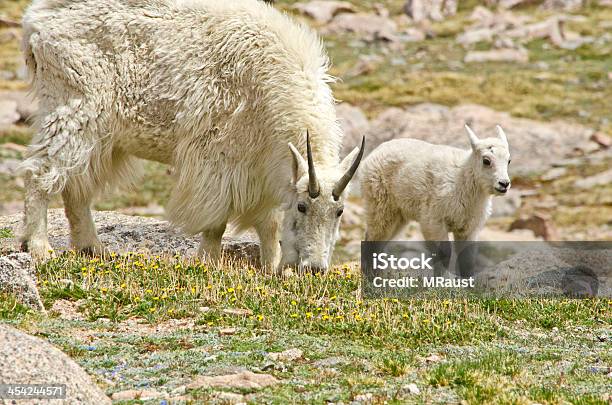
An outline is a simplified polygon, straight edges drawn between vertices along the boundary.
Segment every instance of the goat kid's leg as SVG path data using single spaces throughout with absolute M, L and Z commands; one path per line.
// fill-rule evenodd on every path
M 456 258 L 456 266 L 458 269 L 458 273 L 461 277 L 465 278 L 473 276 L 475 274 L 476 266 L 476 261 L 478 253 L 478 246 L 475 242 L 478 238 L 479 229 L 476 231 L 463 233 L 455 232 L 454 235 L 454 251 Z
M 277 269 L 281 259 L 280 239 L 281 215 L 280 211 L 275 210 L 264 218 L 260 220 L 255 224 L 255 228 L 260 240 L 260 260 L 262 268 Z
M 430 221 L 420 223 L 421 231 L 426 242 L 427 249 L 431 252 L 436 254 L 436 258 L 434 262 L 434 275 L 440 277 L 452 262 L 452 247 L 449 241 L 449 233 L 447 229 L 443 224 L 440 224 Z
M 24 209 L 25 213 L 24 218 L 24 228 L 21 237 L 21 249 L 29 252 L 35 261 L 45 261 L 53 256 L 53 250 L 48 240 L 47 231 L 47 212 L 49 197 L 48 193 L 40 189 L 32 178 L 31 173 L 26 174 L 24 182 L 26 191 Z
M 222 238 L 226 228 L 226 223 L 224 222 L 223 224 L 213 228 L 207 229 L 201 232 L 202 237 L 198 254 L 202 259 L 217 262 L 222 259 Z

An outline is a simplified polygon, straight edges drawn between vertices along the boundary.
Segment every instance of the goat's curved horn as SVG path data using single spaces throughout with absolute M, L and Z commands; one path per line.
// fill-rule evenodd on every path
M 311 198 L 317 198 L 320 193 L 320 189 L 315 170 L 310 141 L 309 132 L 307 129 L 307 152 L 308 170 L 309 178 L 308 193 Z
M 359 152 L 357 156 L 348 170 L 336 184 L 333 189 L 332 194 L 335 200 L 338 200 L 340 196 L 347 186 L 355 174 L 362 159 L 364 151 L 365 141 L 365 136 L 363 136 Z

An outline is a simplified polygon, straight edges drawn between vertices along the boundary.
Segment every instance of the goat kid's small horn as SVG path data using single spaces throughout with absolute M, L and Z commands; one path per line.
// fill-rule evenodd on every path
M 335 200 L 338 200 L 345 189 L 355 174 L 362 159 L 364 152 L 365 140 L 365 136 L 363 136 L 361 144 L 360 149 L 357 156 L 348 170 L 336 184 L 333 189 L 332 194 Z
M 479 139 L 471 128 L 466 124 L 465 123 L 465 128 L 468 134 L 472 147 L 476 147 L 477 143 L 478 143 Z
M 499 137 L 508 147 L 508 142 L 507 137 L 504 131 L 500 125 L 497 125 L 496 128 Z
M 308 190 L 310 198 L 317 198 L 320 193 L 320 189 L 316 174 L 312 153 L 309 134 L 309 132 L 307 129 L 307 155 L 308 167 L 309 181 Z

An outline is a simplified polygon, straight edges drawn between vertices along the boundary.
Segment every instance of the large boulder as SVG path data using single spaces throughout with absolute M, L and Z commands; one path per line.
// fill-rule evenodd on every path
M 574 153 L 576 149 L 580 149 L 589 143 L 594 130 L 583 126 L 562 121 L 543 122 L 527 119 L 514 117 L 505 112 L 499 112 L 484 106 L 468 104 L 450 107 L 429 103 L 425 103 L 403 109 L 394 107 L 384 111 L 375 119 L 371 121 L 366 134 L 366 154 L 382 143 L 397 138 L 415 138 L 437 144 L 446 144 L 468 149 L 469 143 L 463 127 L 468 122 L 480 137 L 496 136 L 495 125 L 500 124 L 508 135 L 512 156 L 511 172 L 516 175 L 547 170 L 556 162 Z M 358 144 L 361 136 L 359 132 L 355 131 L 346 136 L 344 143 L 350 145 Z
M 30 336 L 7 325 L 0 324 L 0 377 L 0 384 L 48 384 L 53 385 L 66 384 L 66 397 L 62 403 L 77 404 L 111 404 L 110 400 L 104 393 L 86 373 L 82 368 L 61 351 L 44 340 Z M 0 404 L 24 403 L 42 403 L 43 401 L 36 402 L 4 400 L 0 400 Z
M 33 308 L 42 312 L 45 312 L 36 284 L 36 278 L 32 258 L 28 253 L 12 253 L 5 256 L 0 256 L 0 292 L 8 293 L 14 295 L 18 301 Z
M 603 297 L 612 297 L 612 250 L 602 244 L 568 244 L 559 246 L 539 244 L 528 244 L 516 245 L 518 251 L 507 259 L 480 272 L 476 277 L 479 283 L 494 289 L 501 293 L 524 295 L 536 295 L 545 294 L 564 295 L 572 297 L 598 296 Z
M 344 142 L 341 154 L 343 157 L 352 151 L 354 147 L 358 145 L 358 140 L 367 132 L 369 125 L 369 121 L 361 109 L 344 102 L 340 104 L 336 107 L 337 116 L 346 139 L 355 140 L 357 143 Z
M 167 221 L 151 218 L 126 215 L 110 211 L 98 211 L 93 214 L 100 240 L 110 251 L 118 253 L 137 252 L 156 255 L 167 254 L 179 254 L 183 256 L 192 256 L 196 254 L 200 241 L 200 236 L 189 236 L 172 227 Z M 60 252 L 70 249 L 70 239 L 68 222 L 62 209 L 51 209 L 48 213 L 48 234 L 51 247 Z M 255 236 L 250 234 L 245 234 L 238 236 L 226 236 L 223 241 L 223 250 L 233 257 L 256 262 L 259 256 L 258 242 Z M 23 217 L 22 213 L 0 217 L 0 228 L 10 228 L 14 235 L 19 235 Z M 10 238 L 0 239 L 0 252 L 14 250 L 17 241 Z

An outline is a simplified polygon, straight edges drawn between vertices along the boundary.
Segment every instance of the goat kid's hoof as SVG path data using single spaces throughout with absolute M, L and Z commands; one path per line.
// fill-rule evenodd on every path
M 21 244 L 21 250 L 30 253 L 32 258 L 35 263 L 40 263 L 45 262 L 55 257 L 56 257 L 55 253 L 48 241 L 44 240 L 44 241 L 31 240 L 29 241 L 23 241 Z

